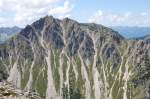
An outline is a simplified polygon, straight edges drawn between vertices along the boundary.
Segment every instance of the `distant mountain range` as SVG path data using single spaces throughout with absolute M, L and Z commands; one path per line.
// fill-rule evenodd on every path
M 143 37 L 147 35 L 150 35 L 150 27 L 129 27 L 117 26 L 113 26 L 115 27 L 110 27 L 113 29 L 117 31 L 126 38 L 130 39 L 133 38 L 138 38 Z
M 4 41 L 16 33 L 20 32 L 21 28 L 20 28 L 16 26 L 12 27 L 0 27 L 0 42 L 3 42 Z

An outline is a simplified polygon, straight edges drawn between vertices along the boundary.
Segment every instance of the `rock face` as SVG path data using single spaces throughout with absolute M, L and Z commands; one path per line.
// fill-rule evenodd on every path
M 136 87 L 133 79 L 136 74 L 138 74 L 138 66 L 144 63 L 145 56 L 150 57 L 150 45 L 143 40 L 127 40 L 115 31 L 109 28 L 97 24 L 91 23 L 92 24 L 79 23 L 73 20 L 66 18 L 62 20 L 56 19 L 51 16 L 47 16 L 37 21 L 30 25 L 26 26 L 19 34 L 12 37 L 9 41 L 2 45 L 0 45 L 0 67 L 0 71 L 1 79 L 6 79 L 11 82 L 17 87 L 29 91 L 34 91 L 38 93 L 43 97 L 47 99 L 135 99 L 140 99 L 148 97 L 146 88 L 148 88 L 141 83 L 138 83 Z M 148 86 L 148 83 L 144 84 Z

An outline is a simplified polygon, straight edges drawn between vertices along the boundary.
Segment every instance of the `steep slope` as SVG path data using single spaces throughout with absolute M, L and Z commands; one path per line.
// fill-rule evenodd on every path
M 111 99 L 139 99 L 143 98 L 148 97 L 147 94 L 143 94 L 148 91 L 145 89 L 146 87 L 139 83 L 134 82 L 138 80 L 133 76 L 139 73 L 137 66 L 144 63 L 144 56 L 150 56 L 150 46 L 142 40 L 127 40 L 125 39 L 115 31 L 109 28 L 105 27 L 101 25 L 93 24 L 89 24 L 79 23 L 73 20 L 66 18 L 62 20 L 56 19 L 51 16 L 47 16 L 37 21 L 23 29 L 20 33 L 9 40 L 5 44 L 1 45 L 0 50 L 0 64 L 2 73 L 0 72 L 2 76 L 0 79 L 7 79 L 7 81 L 11 82 L 17 87 L 29 91 L 33 90 L 38 93 L 44 98 L 49 99 Z M 134 88 L 135 84 L 139 86 Z

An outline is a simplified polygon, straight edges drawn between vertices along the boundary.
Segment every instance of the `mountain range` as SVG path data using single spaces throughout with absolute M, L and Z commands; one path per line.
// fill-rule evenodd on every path
M 111 27 L 111 28 L 117 31 L 126 38 L 129 39 L 133 39 L 143 37 L 149 35 L 150 35 L 150 27 L 136 27 L 122 26 L 115 26 Z
M 0 42 L 2 42 L 8 39 L 15 34 L 20 32 L 21 28 L 15 26 L 13 27 L 0 27 Z
M 105 26 L 93 23 L 80 23 L 74 20 L 67 18 L 61 20 L 50 16 L 46 16 L 29 25 L 28 25 L 18 33 L 12 37 L 2 44 L 0 44 L 0 80 L 3 81 L 7 80 L 7 81 L 12 83 L 15 87 L 27 91 L 36 92 L 44 99 L 149 99 L 150 97 L 150 42 L 149 44 L 150 39 L 149 35 L 141 39 L 127 39 L 114 30 Z

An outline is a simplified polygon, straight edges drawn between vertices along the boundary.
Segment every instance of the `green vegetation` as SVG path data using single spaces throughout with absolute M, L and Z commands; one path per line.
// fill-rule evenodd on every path
M 133 77 L 133 81 L 135 85 L 136 86 L 140 84 L 145 85 L 143 84 L 149 83 L 150 77 L 150 60 L 148 56 L 148 55 L 147 53 L 144 57 L 144 61 L 143 59 L 144 63 L 143 64 L 139 64 L 137 67 L 137 71 L 134 78 Z

